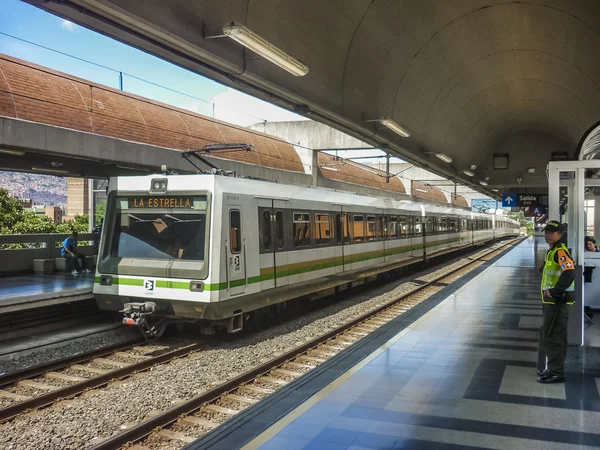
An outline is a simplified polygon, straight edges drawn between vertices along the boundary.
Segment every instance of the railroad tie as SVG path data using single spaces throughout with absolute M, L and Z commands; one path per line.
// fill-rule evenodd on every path
M 251 393 L 269 395 L 275 392 L 275 390 L 257 386 L 253 385 L 244 385 L 239 388 L 240 391 L 250 392 Z
M 223 396 L 224 400 L 228 400 L 232 401 L 249 405 L 251 405 L 257 402 L 258 400 L 242 396 L 235 394 L 230 394 Z
M 172 440 L 178 440 L 186 443 L 189 444 L 197 440 L 197 437 L 188 436 L 182 433 L 170 431 L 171 430 L 163 430 L 165 429 L 156 432 L 156 433 L 161 436 Z
M 105 374 L 109 372 L 109 370 L 96 368 L 80 365 L 74 365 L 70 367 L 73 369 L 100 375 Z
M 307 363 L 302 364 L 300 363 L 292 362 L 288 362 L 287 361 L 286 366 L 289 366 L 293 368 L 302 369 L 312 369 L 316 367 L 317 366 Z
M 263 381 L 271 384 L 280 385 L 282 386 L 288 384 L 288 381 L 278 379 L 268 376 L 261 376 L 259 379 L 259 381 Z
M 305 361 L 312 364 L 318 365 L 326 361 L 326 359 L 318 358 L 310 356 L 304 355 L 302 355 L 297 358 L 299 360 Z
M 91 361 L 95 363 L 107 365 L 119 368 L 123 368 L 131 365 L 132 364 L 116 361 L 111 360 L 104 358 L 98 358 Z
M 30 400 L 32 397 L 27 396 L 19 394 L 16 394 L 8 391 L 0 390 L 0 397 L 11 399 L 11 400 L 22 401 Z
M 205 419 L 192 416 L 188 416 L 180 419 L 180 423 L 187 426 L 199 426 L 212 429 L 218 426 L 220 424 Z
M 132 354 L 124 352 L 117 352 L 113 355 L 135 360 L 139 360 L 140 359 L 145 360 L 153 358 L 151 356 L 143 355 Z
M 285 376 L 295 377 L 295 378 L 299 377 L 303 375 L 303 373 L 299 372 L 292 371 L 284 369 L 274 369 L 270 372 L 277 374 Z
M 18 386 L 39 390 L 52 391 L 59 389 L 61 389 L 59 387 L 29 380 L 23 380 L 18 382 Z
M 44 375 L 44 377 L 50 379 L 54 379 L 72 382 L 80 382 L 88 380 L 88 378 L 87 378 L 76 376 L 69 375 L 56 372 L 49 372 Z
M 214 405 L 210 404 L 205 406 L 204 405 L 203 409 L 213 412 L 219 413 L 227 415 L 234 415 L 238 413 L 239 411 L 217 405 Z

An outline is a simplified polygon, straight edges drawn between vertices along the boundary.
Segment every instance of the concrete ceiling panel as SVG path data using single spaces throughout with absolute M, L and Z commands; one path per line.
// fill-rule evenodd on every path
M 572 150 L 586 128 L 597 122 L 600 110 L 600 0 L 532 0 L 525 2 L 502 0 L 328 0 L 200 0 L 63 0 L 56 2 L 25 0 L 140 47 L 238 88 L 292 109 L 305 104 L 311 109 L 307 114 L 374 144 L 389 144 L 391 150 L 420 161 L 430 160 L 430 170 L 471 181 L 458 172 L 467 159 L 485 160 L 516 133 L 529 132 L 552 137 Z M 246 51 L 238 44 L 227 39 L 204 39 L 208 35 L 220 34 L 222 26 L 233 20 L 241 23 L 308 65 L 310 70 L 306 77 L 295 77 Z M 413 133 L 405 140 L 387 131 L 379 131 L 363 121 L 387 115 Z M 427 153 L 440 151 L 456 159 L 450 166 L 427 156 Z M 541 156 L 530 154 L 528 161 Z

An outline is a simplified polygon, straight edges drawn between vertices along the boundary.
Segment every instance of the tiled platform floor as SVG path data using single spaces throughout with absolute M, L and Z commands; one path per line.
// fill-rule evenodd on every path
M 543 243 L 529 238 L 400 333 L 385 345 L 243 447 L 247 449 L 275 450 L 318 449 L 336 450 L 397 449 L 579 449 L 600 447 L 600 378 L 568 372 L 566 384 L 542 385 L 536 382 L 537 335 L 541 319 L 538 268 L 546 248 Z
M 77 276 L 73 276 L 68 273 L 59 273 L 51 275 L 26 275 L 10 277 L 0 277 L 0 307 L 8 305 L 23 303 L 59 296 L 80 294 L 84 293 L 91 292 L 93 284 L 94 278 L 93 274 L 81 274 Z

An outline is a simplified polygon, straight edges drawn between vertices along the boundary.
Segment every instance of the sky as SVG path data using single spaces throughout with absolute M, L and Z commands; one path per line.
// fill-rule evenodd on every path
M 303 117 L 225 86 L 136 49 L 43 11 L 19 0 L 0 0 L 3 8 L 0 17 L 0 52 L 114 88 L 119 88 L 119 72 L 123 72 L 123 90 L 209 116 L 237 125 L 246 126 L 264 121 L 278 121 L 307 120 Z M 367 152 L 362 150 L 360 156 L 383 154 L 379 149 Z M 342 157 L 358 156 L 357 152 L 339 152 Z M 83 61 L 51 51 L 55 50 L 90 62 Z M 22 40 L 41 45 L 47 49 L 28 43 Z

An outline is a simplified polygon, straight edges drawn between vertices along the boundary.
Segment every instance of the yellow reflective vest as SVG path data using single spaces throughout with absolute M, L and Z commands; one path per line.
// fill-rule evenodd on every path
M 556 246 L 547 252 L 542 278 L 541 289 L 542 303 L 547 304 L 556 304 L 553 298 L 544 297 L 544 291 L 553 288 L 558 281 L 562 273 L 561 264 L 556 262 L 555 261 L 555 255 L 559 250 L 563 250 L 568 255 L 568 250 L 564 243 L 559 244 L 561 245 Z M 575 290 L 574 281 L 566 290 L 567 292 Z M 567 304 L 573 304 L 575 301 L 568 301 Z M 571 260 L 568 264 L 573 264 Z M 570 270 L 574 270 L 573 266 Z

